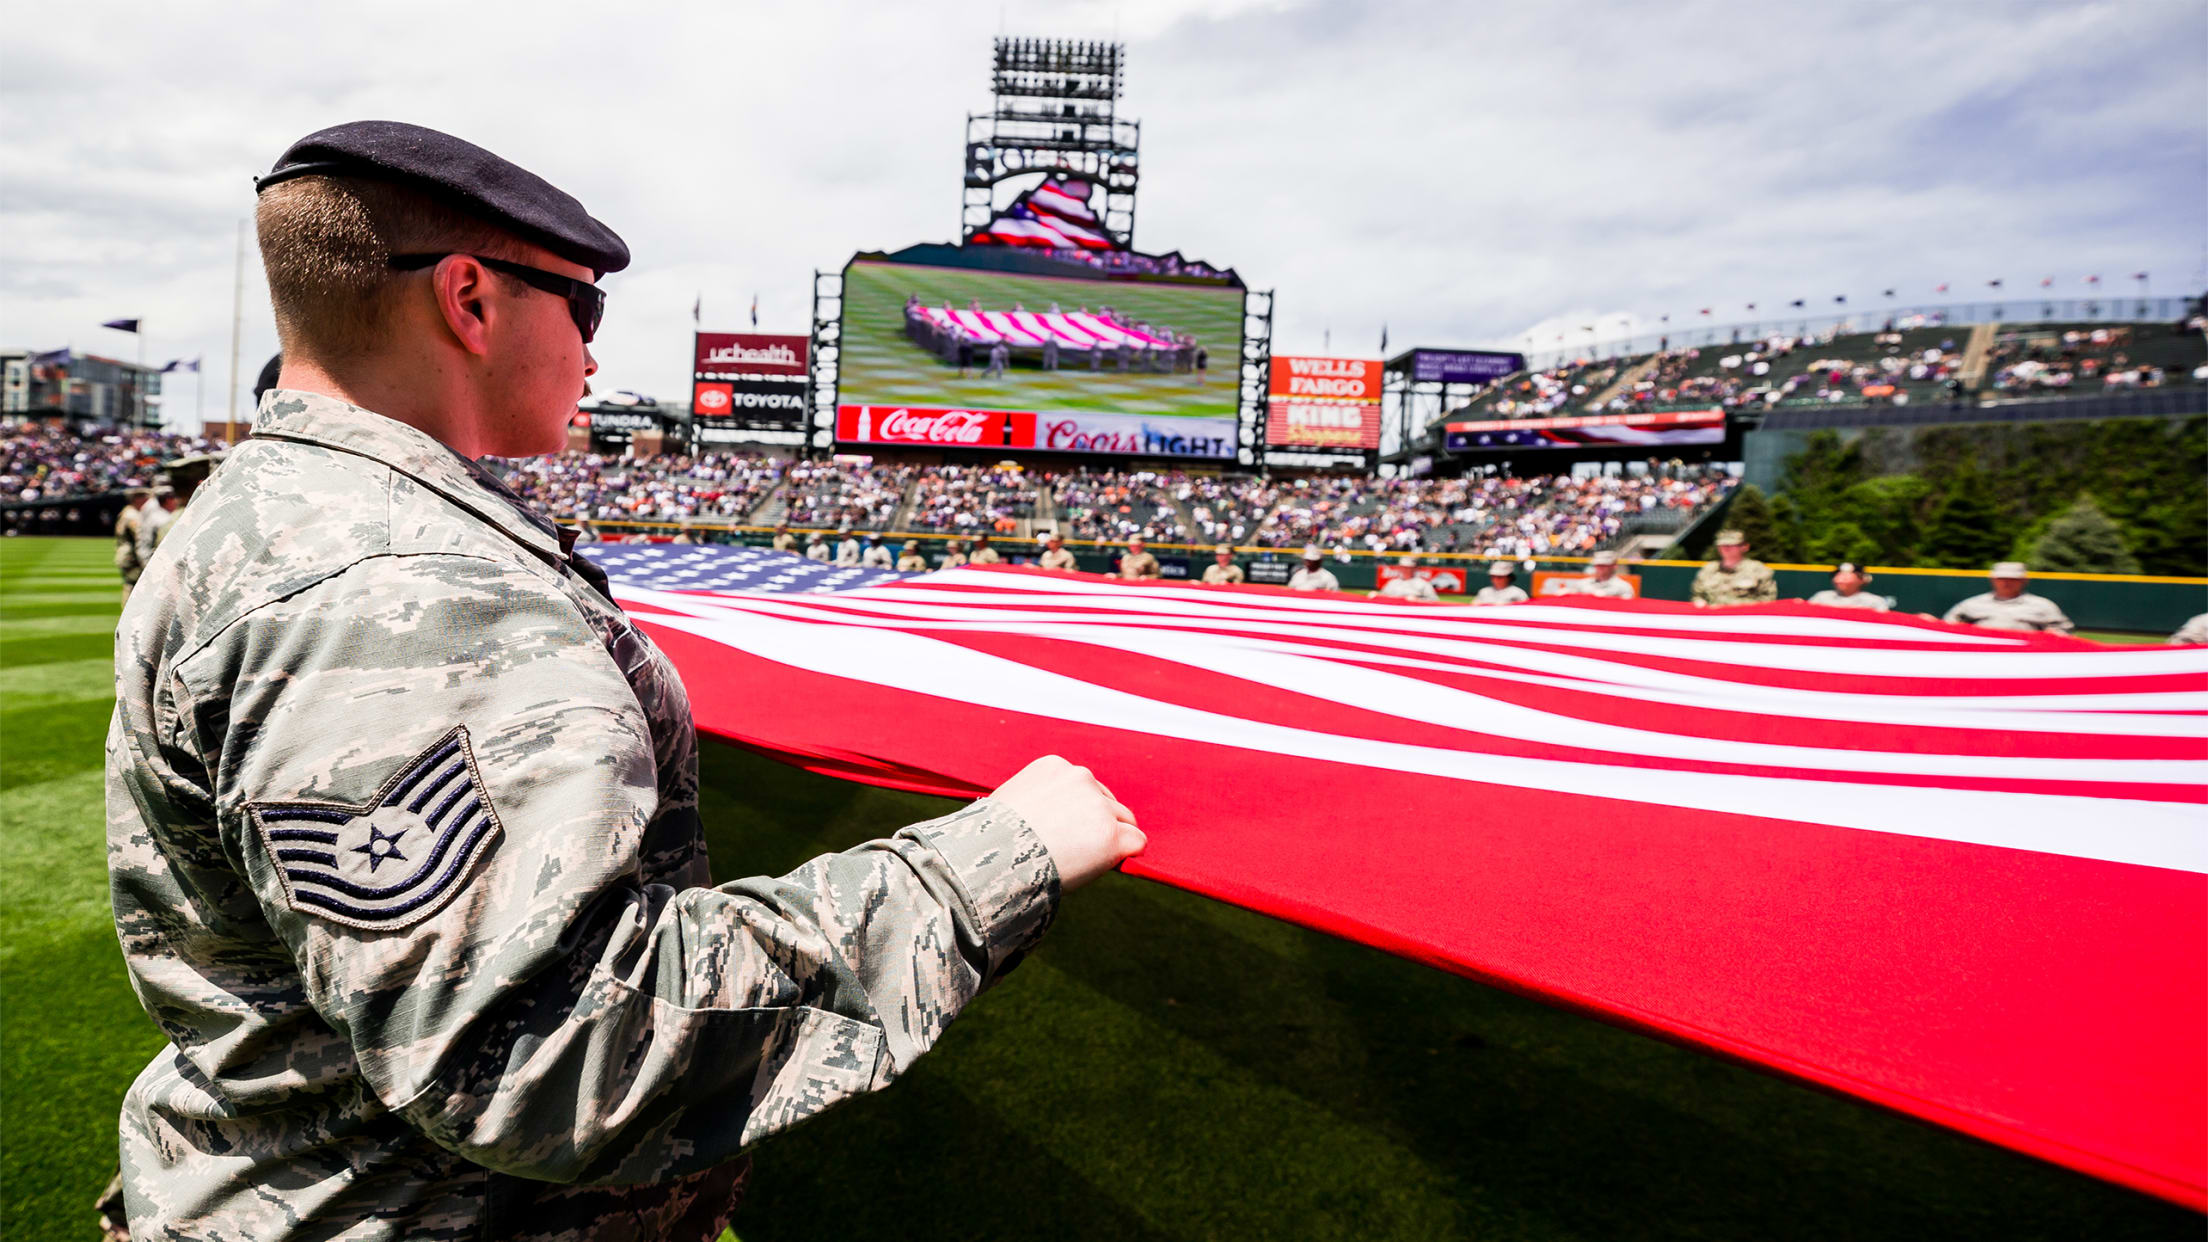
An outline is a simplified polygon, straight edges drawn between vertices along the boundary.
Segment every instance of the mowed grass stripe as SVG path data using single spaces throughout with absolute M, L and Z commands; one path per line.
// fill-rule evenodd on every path
M 839 1235 L 912 1239 L 1513 1238 L 2198 1238 L 2200 1217 L 2043 1164 L 1176 890 L 1112 875 L 1073 897 L 1033 958 L 972 1008 L 902 1082 L 762 1146 L 738 1233 L 749 1242 L 818 1238 L 828 1203 Z M 106 635 L 31 638 L 38 650 L 75 645 L 38 666 L 0 663 L 0 768 L 33 763 L 60 774 L 0 791 L 0 1234 L 12 1241 L 85 1237 L 90 1203 L 114 1167 L 115 1115 L 124 1089 L 163 1042 L 127 987 L 107 903 L 99 745 L 109 711 Z M 717 878 L 772 874 L 946 810 L 950 803 L 819 778 L 710 742 L 704 747 L 703 802 Z M 92 540 L 6 540 L 7 562 L 102 567 L 111 545 Z M 19 652 L 9 620 L 0 616 L 0 649 Z

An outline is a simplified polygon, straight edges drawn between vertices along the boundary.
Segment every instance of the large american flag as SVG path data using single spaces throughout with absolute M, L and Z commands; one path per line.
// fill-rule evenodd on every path
M 1858 1096 L 2198 1207 L 2208 1192 L 2208 648 L 2125 648 L 1790 604 L 1706 612 L 1663 602 L 1574 600 L 1478 609 L 988 568 L 893 577 L 818 594 L 780 577 L 785 555 L 719 548 L 605 549 L 618 599 L 683 669 L 701 728 L 810 768 L 897 787 L 972 797 L 1049 751 L 1090 766 L 1139 817 L 1151 844 L 1127 869 Z

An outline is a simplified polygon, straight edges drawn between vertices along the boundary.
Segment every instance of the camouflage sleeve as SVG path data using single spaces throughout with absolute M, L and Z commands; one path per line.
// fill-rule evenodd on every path
M 1757 602 L 1775 602 L 1778 598 L 1778 586 L 1775 572 L 1765 567 L 1758 576 L 1750 598 Z
M 210 752 L 223 840 L 298 967 L 309 1003 L 345 1040 L 376 1097 L 434 1141 L 478 1164 L 513 1175 L 555 1181 L 644 1182 L 703 1168 L 850 1095 L 886 1084 L 932 1045 L 956 1013 L 1040 937 L 1056 909 L 1058 874 L 1041 842 L 1014 812 L 988 800 L 775 878 L 683 889 L 645 883 L 640 858 L 696 839 L 687 720 L 671 793 L 623 661 L 660 656 L 644 644 L 612 650 L 564 595 L 519 567 L 458 555 L 376 557 L 248 617 L 183 666 L 197 744 Z
M 1698 571 L 1692 582 L 1690 596 L 1692 602 L 1707 605 L 1712 602 L 1711 591 L 1711 576 L 1706 566 Z

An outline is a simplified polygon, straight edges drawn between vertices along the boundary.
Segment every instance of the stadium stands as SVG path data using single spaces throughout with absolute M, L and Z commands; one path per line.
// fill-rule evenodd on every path
M 1001 464 L 987 467 L 930 467 L 919 473 L 905 529 L 959 534 L 1021 535 L 1028 533 L 1037 503 L 1036 494 L 1024 471 L 1015 466 Z
M 8 427 L 0 438 L 0 502 L 36 502 L 82 496 L 152 484 L 162 461 L 188 455 L 220 451 L 222 444 L 198 437 L 136 431 L 87 438 L 54 423 L 26 422 Z
M 568 452 L 506 463 L 504 481 L 518 493 L 550 513 L 562 516 L 582 515 L 602 520 L 674 521 L 695 518 L 741 522 L 781 480 L 784 463 L 776 459 L 723 453 L 639 460 L 586 453 Z
M 883 530 L 891 528 L 909 488 L 920 471 L 915 467 L 830 461 L 825 463 L 799 463 L 788 466 L 783 501 L 785 508 L 782 520 L 797 526 Z

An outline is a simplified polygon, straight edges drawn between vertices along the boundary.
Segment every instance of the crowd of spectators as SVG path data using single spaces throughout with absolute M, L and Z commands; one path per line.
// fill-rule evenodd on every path
M 819 463 L 802 462 L 789 465 L 785 477 L 786 509 L 782 520 L 796 526 L 882 530 L 891 527 L 907 490 L 920 472 L 918 467 L 878 464 L 868 461 L 845 459 Z
M 1659 510 L 1694 511 L 1721 498 L 1733 481 L 1724 468 L 1649 465 L 1618 475 L 1483 475 L 1458 479 L 1396 480 L 1334 476 L 1288 479 L 1146 470 L 1038 472 L 1007 463 L 985 466 L 896 466 L 849 458 L 816 463 L 734 453 L 634 458 L 569 452 L 498 464 L 507 486 L 554 518 L 600 523 L 768 520 L 770 512 L 794 527 L 883 531 L 893 526 L 957 536 L 1026 534 L 1048 488 L 1060 533 L 1070 539 L 1121 542 L 1138 536 L 1159 544 L 1217 543 L 1283 548 L 1312 544 L 1388 552 L 1443 551 L 1499 556 L 1583 553 L 1625 534 L 1628 519 Z M 160 460 L 220 447 L 196 438 L 149 434 L 87 439 L 49 425 L 29 424 L 6 431 L 0 478 L 8 499 L 38 501 L 150 484 Z
M 2023 330 L 2000 335 L 1990 353 L 1986 387 L 2007 395 L 2063 392 L 2078 387 L 2098 386 L 2103 390 L 2159 387 L 2173 379 L 2163 367 L 2133 359 L 2133 329 L 2128 326 L 2104 326 L 2049 330 Z
M 1003 535 L 1021 533 L 1023 520 L 1033 517 L 1036 498 L 1032 484 L 1019 466 L 1002 463 L 984 467 L 943 466 L 926 468 L 918 474 L 912 510 L 905 524 L 913 530 L 957 533 L 963 535 L 986 533 Z
M 1167 490 L 1186 478 L 1176 472 L 1142 471 L 1081 471 L 1048 476 L 1059 514 L 1059 528 L 1066 538 L 1117 541 L 1139 536 L 1154 542 L 1185 542 L 1189 533 Z
M 198 437 L 156 432 L 123 432 L 87 437 L 61 424 L 29 421 L 7 427 L 0 437 L 0 501 L 16 503 L 48 501 L 153 485 L 161 461 L 222 450 L 221 443 Z
M 1672 519 L 1659 525 L 1673 530 L 1728 493 L 1736 480 L 1726 467 L 1651 463 L 1646 468 L 1614 475 L 1485 475 L 1457 479 L 1395 480 L 1334 476 L 1280 480 L 1243 476 L 1193 476 L 1170 472 L 1087 472 L 1055 477 L 1062 530 L 1070 538 L 1120 541 L 1137 536 L 1159 543 L 1219 542 L 1258 547 L 1350 547 L 1376 552 L 1466 552 L 1492 556 L 1563 555 L 1590 552 L 1628 533 L 1630 519 L 1662 512 Z
M 641 460 L 593 453 L 567 452 L 504 463 L 506 485 L 547 513 L 564 518 L 610 521 L 742 520 L 782 481 L 785 463 L 778 459 L 730 453 L 670 456 Z

